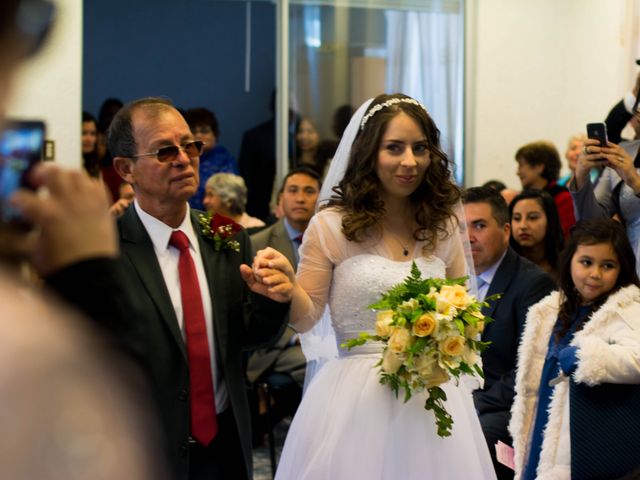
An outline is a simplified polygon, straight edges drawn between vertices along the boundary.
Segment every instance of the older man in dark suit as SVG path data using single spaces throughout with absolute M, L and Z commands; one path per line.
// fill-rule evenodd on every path
M 497 300 L 491 301 L 489 307 L 484 307 L 482 312 L 495 320 L 487 325 L 482 335 L 482 340 L 491 342 L 490 346 L 482 355 L 485 383 L 483 388 L 474 392 L 474 401 L 499 479 L 513 478 L 513 471 L 496 461 L 495 445 L 498 440 L 511 446 L 511 440 L 507 430 L 513 398 L 517 350 L 529 307 L 536 303 L 554 289 L 554 284 L 549 276 L 532 263 L 517 254 L 509 247 L 510 225 L 507 205 L 500 193 L 488 187 L 476 187 L 466 190 L 463 200 L 480 299 L 499 293 L 503 295 Z
M 118 221 L 122 264 L 127 274 L 129 291 L 137 303 L 131 317 L 143 333 L 150 371 L 167 437 L 168 458 L 174 477 L 182 479 L 217 478 L 251 479 L 250 421 L 242 365 L 242 349 L 259 346 L 281 333 L 291 296 L 293 269 L 284 256 L 273 250 L 264 252 L 255 260 L 253 269 L 246 264 L 252 261 L 252 247 L 245 231 L 215 242 L 200 223 L 198 214 L 190 209 L 187 201 L 198 188 L 198 163 L 203 144 L 194 138 L 183 116 L 165 99 L 145 98 L 129 103 L 115 117 L 109 131 L 109 147 L 114 156 L 114 166 L 123 179 L 134 187 L 136 201 Z

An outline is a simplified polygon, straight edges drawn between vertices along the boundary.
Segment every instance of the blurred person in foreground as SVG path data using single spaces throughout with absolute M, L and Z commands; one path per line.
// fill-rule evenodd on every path
M 88 323 L 87 318 L 77 318 L 47 295 L 22 282 L 17 271 L 6 267 L 31 257 L 33 266 L 53 290 L 92 316 L 93 324 L 117 329 L 129 304 L 123 301 L 117 269 L 113 270 L 117 248 L 114 224 L 107 211 L 107 195 L 101 184 L 80 171 L 66 171 L 53 164 L 37 166 L 30 178 L 34 188 L 46 187 L 50 194 L 45 198 L 25 190 L 18 191 L 8 200 L 38 229 L 28 233 L 0 223 L 0 256 L 3 264 L 0 270 L 0 339 L 0 395 L 2 430 L 0 437 L 0 477 L 18 479 L 47 478 L 145 479 L 166 478 L 163 472 L 164 463 L 152 444 L 158 437 L 152 420 L 153 408 L 145 399 L 137 369 L 128 356 L 118 355 L 122 346 L 115 338 L 98 330 L 98 336 L 85 332 L 82 323 Z M 11 86 L 20 64 L 39 50 L 53 22 L 54 8 L 52 3 L 42 0 L 6 0 L 0 3 L 0 129 L 5 125 L 4 111 L 10 96 Z M 106 291 L 114 298 L 110 302 L 100 301 Z M 135 357 L 134 350 L 126 350 Z

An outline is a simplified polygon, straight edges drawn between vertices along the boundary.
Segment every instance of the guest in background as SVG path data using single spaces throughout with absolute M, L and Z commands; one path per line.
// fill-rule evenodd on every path
M 515 479 L 564 479 L 619 478 L 640 466 L 637 442 L 637 430 L 640 425 L 637 408 L 640 389 L 640 332 L 637 312 L 640 301 L 639 281 L 635 271 L 634 255 L 621 224 L 608 219 L 580 222 L 573 231 L 559 264 L 559 290 L 530 308 L 522 341 L 519 347 L 515 397 L 509 429 L 514 440 Z
M 205 194 L 203 203 L 207 211 L 213 214 L 218 214 L 230 218 L 243 227 L 255 231 L 267 225 L 263 221 L 246 213 L 245 209 L 247 201 L 247 189 L 243 178 L 237 175 L 230 173 L 217 173 L 212 176 L 206 181 L 205 188 Z
M 298 251 L 304 232 L 315 211 L 315 206 L 320 189 L 320 178 L 315 170 L 307 167 L 299 167 L 289 172 L 284 180 L 279 203 L 284 213 L 284 217 L 279 219 L 276 223 L 252 235 L 251 240 L 256 250 L 272 247 L 279 251 L 288 258 L 296 270 L 299 258 Z M 253 353 L 249 360 L 247 373 L 249 380 L 253 382 L 268 370 L 289 373 L 303 389 L 304 380 L 304 373 L 306 363 L 298 342 L 291 344 L 291 339 L 295 336 L 295 331 L 289 327 L 276 344 L 266 349 Z
M 89 113 L 83 110 L 82 115 L 82 125 L 81 136 L 82 146 L 83 166 L 90 176 L 96 178 L 100 178 L 101 175 L 97 150 L 97 123 L 95 118 Z
M 518 149 L 515 156 L 518 166 L 517 174 L 520 179 L 523 189 L 538 189 L 545 190 L 551 194 L 556 205 L 564 237 L 568 237 L 570 229 L 575 223 L 574 207 L 570 194 L 566 188 L 558 185 L 558 180 L 561 167 L 560 157 L 556 148 L 552 143 L 544 141 L 537 141 L 525 145 Z
M 584 143 L 587 138 L 586 135 L 581 133 L 572 136 L 569 140 L 565 154 L 570 172 L 558 180 L 558 185 L 566 187 L 568 183 L 575 173 L 579 155 L 583 152 Z M 595 182 L 599 175 L 601 169 L 595 169 L 592 176 L 592 180 Z
M 184 116 L 193 134 L 196 139 L 204 142 L 204 148 L 200 160 L 199 172 L 200 178 L 200 184 L 197 192 L 189 201 L 192 208 L 202 210 L 206 209 L 203 203 L 205 192 L 205 183 L 212 175 L 222 172 L 239 174 L 239 169 L 236 160 L 224 146 L 218 143 L 220 132 L 218 121 L 214 113 L 204 108 L 195 108 L 186 111 Z
M 537 265 L 555 279 L 557 278 L 557 266 L 558 256 L 563 246 L 564 240 L 555 204 L 552 198 L 546 191 L 533 189 L 524 191 L 515 197 L 509 206 L 509 213 L 511 224 L 511 237 L 510 242 L 515 251 Z
M 276 223 L 251 236 L 252 243 L 256 251 L 270 246 L 285 255 L 297 271 L 299 256 L 298 251 L 304 233 L 315 211 L 315 207 L 321 185 L 320 177 L 315 170 L 307 167 L 300 167 L 290 171 L 285 177 L 279 198 L 279 204 L 285 214 Z M 283 334 L 273 345 L 253 352 L 249 359 L 247 369 L 247 379 L 253 384 L 260 379 L 274 381 L 285 388 L 275 390 L 273 408 L 275 420 L 295 412 L 302 396 L 306 364 L 306 360 L 301 348 L 299 337 L 291 327 L 287 327 Z M 254 424 L 259 432 L 262 425 L 256 418 Z
M 98 158 L 102 174 L 103 181 L 107 186 L 111 195 L 111 199 L 114 204 L 119 198 L 119 190 L 122 179 L 115 170 L 113 166 L 113 158 L 107 146 L 107 132 L 113 118 L 122 107 L 124 103 L 120 100 L 115 98 L 107 98 L 101 106 L 98 117 L 98 138 L 97 142 L 98 154 Z
M 135 199 L 135 192 L 130 184 L 126 182 L 122 182 L 119 189 L 119 199 L 111 205 L 109 211 L 114 217 L 118 217 L 122 215 Z
M 496 180 L 490 180 L 481 185 L 484 187 L 488 187 L 498 191 L 505 201 L 508 206 L 515 197 L 519 192 L 513 189 L 507 187 L 502 181 Z
M 296 130 L 296 153 L 295 166 L 306 166 L 312 168 L 317 171 L 320 176 L 324 177 L 328 163 L 335 153 L 335 147 L 331 142 L 321 141 L 316 128 L 312 121 L 308 118 L 302 118 L 298 124 Z

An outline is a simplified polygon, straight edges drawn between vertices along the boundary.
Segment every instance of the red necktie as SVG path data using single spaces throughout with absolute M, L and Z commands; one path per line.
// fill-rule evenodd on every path
M 181 296 L 186 337 L 186 343 L 189 366 L 190 387 L 191 433 L 193 437 L 205 446 L 211 442 L 217 433 L 217 419 L 209 350 L 201 293 L 194 263 L 189 250 L 189 241 L 186 235 L 181 231 L 173 231 L 170 238 L 169 244 L 179 250 L 180 254 L 178 267 L 181 290 Z

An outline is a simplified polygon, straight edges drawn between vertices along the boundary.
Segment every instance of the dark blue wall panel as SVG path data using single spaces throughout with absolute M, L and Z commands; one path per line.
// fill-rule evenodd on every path
M 199 0 L 86 0 L 84 4 L 83 108 L 96 115 L 103 100 L 108 97 L 117 97 L 125 102 L 142 96 L 157 95 L 167 96 L 180 108 L 203 106 L 213 110 L 218 118 L 221 130 L 220 142 L 237 156 L 243 131 L 269 118 L 269 98 L 275 85 L 275 5 L 269 2 L 252 2 L 251 43 L 251 90 L 245 93 L 245 67 L 246 3 L 241 1 Z

